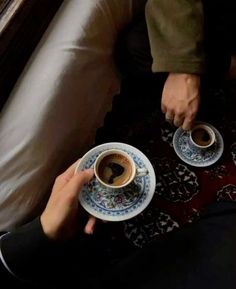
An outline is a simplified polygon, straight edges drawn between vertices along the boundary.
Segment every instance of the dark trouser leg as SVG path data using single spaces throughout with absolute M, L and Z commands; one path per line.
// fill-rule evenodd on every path
M 218 289 L 236 289 L 236 204 L 228 202 L 214 203 L 206 210 L 199 221 L 177 231 L 168 234 L 162 237 L 156 242 L 146 248 L 136 252 L 133 256 L 121 261 L 113 270 L 115 284 L 120 288 L 159 289 L 207 289 L 211 288 Z
M 167 73 L 152 73 L 152 64 L 153 60 L 151 54 L 150 46 L 147 27 L 145 18 L 144 14 L 141 14 L 127 27 L 121 32 L 118 38 L 116 47 L 115 52 L 115 57 L 117 65 L 123 77 L 122 94 L 125 90 L 126 84 L 130 87 L 130 83 L 134 84 L 136 91 L 142 91 L 147 89 L 148 93 L 147 98 L 149 94 L 153 94 L 149 92 L 151 85 L 156 91 L 154 93 L 156 99 L 161 96 L 160 88 L 162 88 L 165 80 L 167 76 Z
M 121 72 L 125 76 L 131 76 L 146 73 L 150 73 L 151 71 L 152 60 L 148 35 L 147 27 L 144 15 L 139 15 L 135 20 L 122 31 L 118 37 L 115 52 L 115 56 L 117 65 Z
M 115 50 L 115 57 L 117 65 L 122 77 L 121 88 L 120 94 L 115 96 L 113 100 L 113 105 L 112 112 L 107 114 L 104 123 L 104 127 L 99 130 L 96 137 L 96 143 L 103 143 L 109 141 L 120 141 L 137 144 L 136 136 L 130 132 L 133 124 L 139 122 L 141 117 L 145 118 L 151 115 L 150 109 L 160 109 L 160 100 L 164 81 L 166 76 L 163 74 L 152 74 L 151 69 L 152 61 L 146 24 L 144 15 L 139 15 L 132 23 L 121 32 L 118 38 Z
M 228 114 L 228 110 L 230 110 L 231 94 L 230 84 L 228 81 L 228 76 L 232 51 L 233 53 L 236 37 L 232 34 L 236 31 L 234 23 L 235 21 L 235 17 L 233 17 L 235 3 L 233 5 L 234 0 L 227 0 L 223 1 L 217 0 L 213 2 L 210 0 L 203 1 L 205 24 L 204 22 L 205 36 L 205 42 L 204 40 L 206 55 L 206 73 L 203 75 L 201 83 L 201 104 L 198 116 L 198 118 L 209 122 L 218 121 L 220 122 L 223 117 Z
M 235 11 L 236 5 L 234 0 L 224 0 L 226 1 L 215 0 L 214 3 L 210 0 L 204 0 L 203 3 L 205 18 L 205 47 L 207 59 L 207 72 L 209 76 L 213 80 L 218 81 L 222 79 L 224 80 L 228 72 L 230 64 L 230 56 L 236 48 L 236 40 Z

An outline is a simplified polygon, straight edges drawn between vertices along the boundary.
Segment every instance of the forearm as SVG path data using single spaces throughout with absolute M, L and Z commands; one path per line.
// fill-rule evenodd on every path
M 55 249 L 56 245 L 49 240 L 45 235 L 42 229 L 41 224 L 38 218 L 32 222 L 12 232 L 10 232 L 2 236 L 0 244 L 1 254 L 2 268 L 1 272 L 9 279 L 14 279 L 20 281 L 26 282 L 36 280 L 41 278 L 43 279 L 47 279 L 46 273 L 50 262 L 51 262 L 50 258 L 52 253 Z
M 31 286 L 46 288 L 58 288 L 63 284 L 66 286 L 77 283 L 78 287 L 83 287 L 82 284 L 92 284 L 95 279 L 91 279 L 89 276 L 99 274 L 98 271 L 103 269 L 95 266 L 91 268 L 90 263 L 95 264 L 97 258 L 101 261 L 101 257 L 96 257 L 100 251 L 100 248 L 97 253 L 97 246 L 93 236 L 89 236 L 85 234 L 78 227 L 78 233 L 72 240 L 60 242 L 49 239 L 44 233 L 39 217 L 32 222 L 13 231 L 2 236 L 0 243 L 0 253 L 2 257 L 0 263 L 0 279 L 15 284 L 23 284 L 24 288 L 28 285 L 30 289 L 35 288 Z
M 1 283 L 4 284 L 8 284 L 9 287 L 14 287 L 14 288 L 16 287 L 12 286 L 19 282 L 12 273 L 10 273 L 3 257 L 0 250 L 0 275 Z M 1 243 L 1 238 L 4 236 L 0 236 L 0 245 Z
M 201 73 L 205 70 L 205 65 L 203 45 L 203 29 L 204 23 L 202 2 L 199 0 L 148 0 L 146 7 L 146 17 L 153 61 L 152 68 L 153 72 L 165 72 L 188 73 Z

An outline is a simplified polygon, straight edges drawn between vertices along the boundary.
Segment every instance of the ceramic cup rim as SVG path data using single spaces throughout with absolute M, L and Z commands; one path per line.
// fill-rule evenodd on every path
M 100 153 L 96 160 L 94 164 L 94 172 L 95 176 L 100 183 L 104 186 L 108 188 L 115 189 L 119 189 L 125 187 L 131 183 L 134 179 L 136 174 L 136 168 L 135 163 L 131 156 L 126 152 L 121 149 L 109 149 Z M 121 185 L 112 185 L 108 184 L 101 180 L 101 179 L 98 174 L 97 170 L 99 165 L 103 159 L 107 156 L 115 153 L 123 156 L 128 159 L 131 165 L 132 170 L 132 174 L 128 181 L 125 183 Z
M 203 149 L 209 148 L 210 147 L 214 144 L 216 140 L 216 136 L 214 131 L 209 125 L 203 124 L 198 124 L 194 126 L 190 131 L 190 140 L 192 144 L 193 145 L 198 148 Z M 209 144 L 205 145 L 200 145 L 195 142 L 192 137 L 193 132 L 197 130 L 195 129 L 198 129 L 201 128 L 207 131 L 209 134 L 211 138 L 211 142 Z

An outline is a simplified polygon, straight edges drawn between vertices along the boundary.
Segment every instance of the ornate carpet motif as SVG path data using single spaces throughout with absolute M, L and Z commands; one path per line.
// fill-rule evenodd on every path
M 96 144 L 113 141 L 121 141 L 137 147 L 149 158 L 155 170 L 156 176 L 156 192 L 150 204 L 142 214 L 123 223 L 123 232 L 128 240 L 132 241 L 135 246 L 141 247 L 158 237 L 160 234 L 164 234 L 196 220 L 201 212 L 207 205 L 216 200 L 220 201 L 225 200 L 236 201 L 236 122 L 235 117 L 236 93 L 227 95 L 230 90 L 215 89 L 206 89 L 197 120 L 206 121 L 218 129 L 224 140 L 224 151 L 222 157 L 213 165 L 203 168 L 190 166 L 179 159 L 172 146 L 172 139 L 176 128 L 165 121 L 160 109 L 161 88 L 163 84 L 154 78 L 143 78 L 124 81 L 121 91 L 114 99 L 112 111 L 107 114 L 103 127 L 98 130 Z

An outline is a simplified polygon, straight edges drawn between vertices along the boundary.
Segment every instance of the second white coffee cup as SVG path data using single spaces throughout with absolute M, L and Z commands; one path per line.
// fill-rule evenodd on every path
M 215 133 L 214 131 L 209 125 L 205 124 L 198 124 L 194 126 L 190 132 L 190 143 L 192 148 L 199 149 L 206 149 L 210 147 L 215 143 L 216 139 Z

